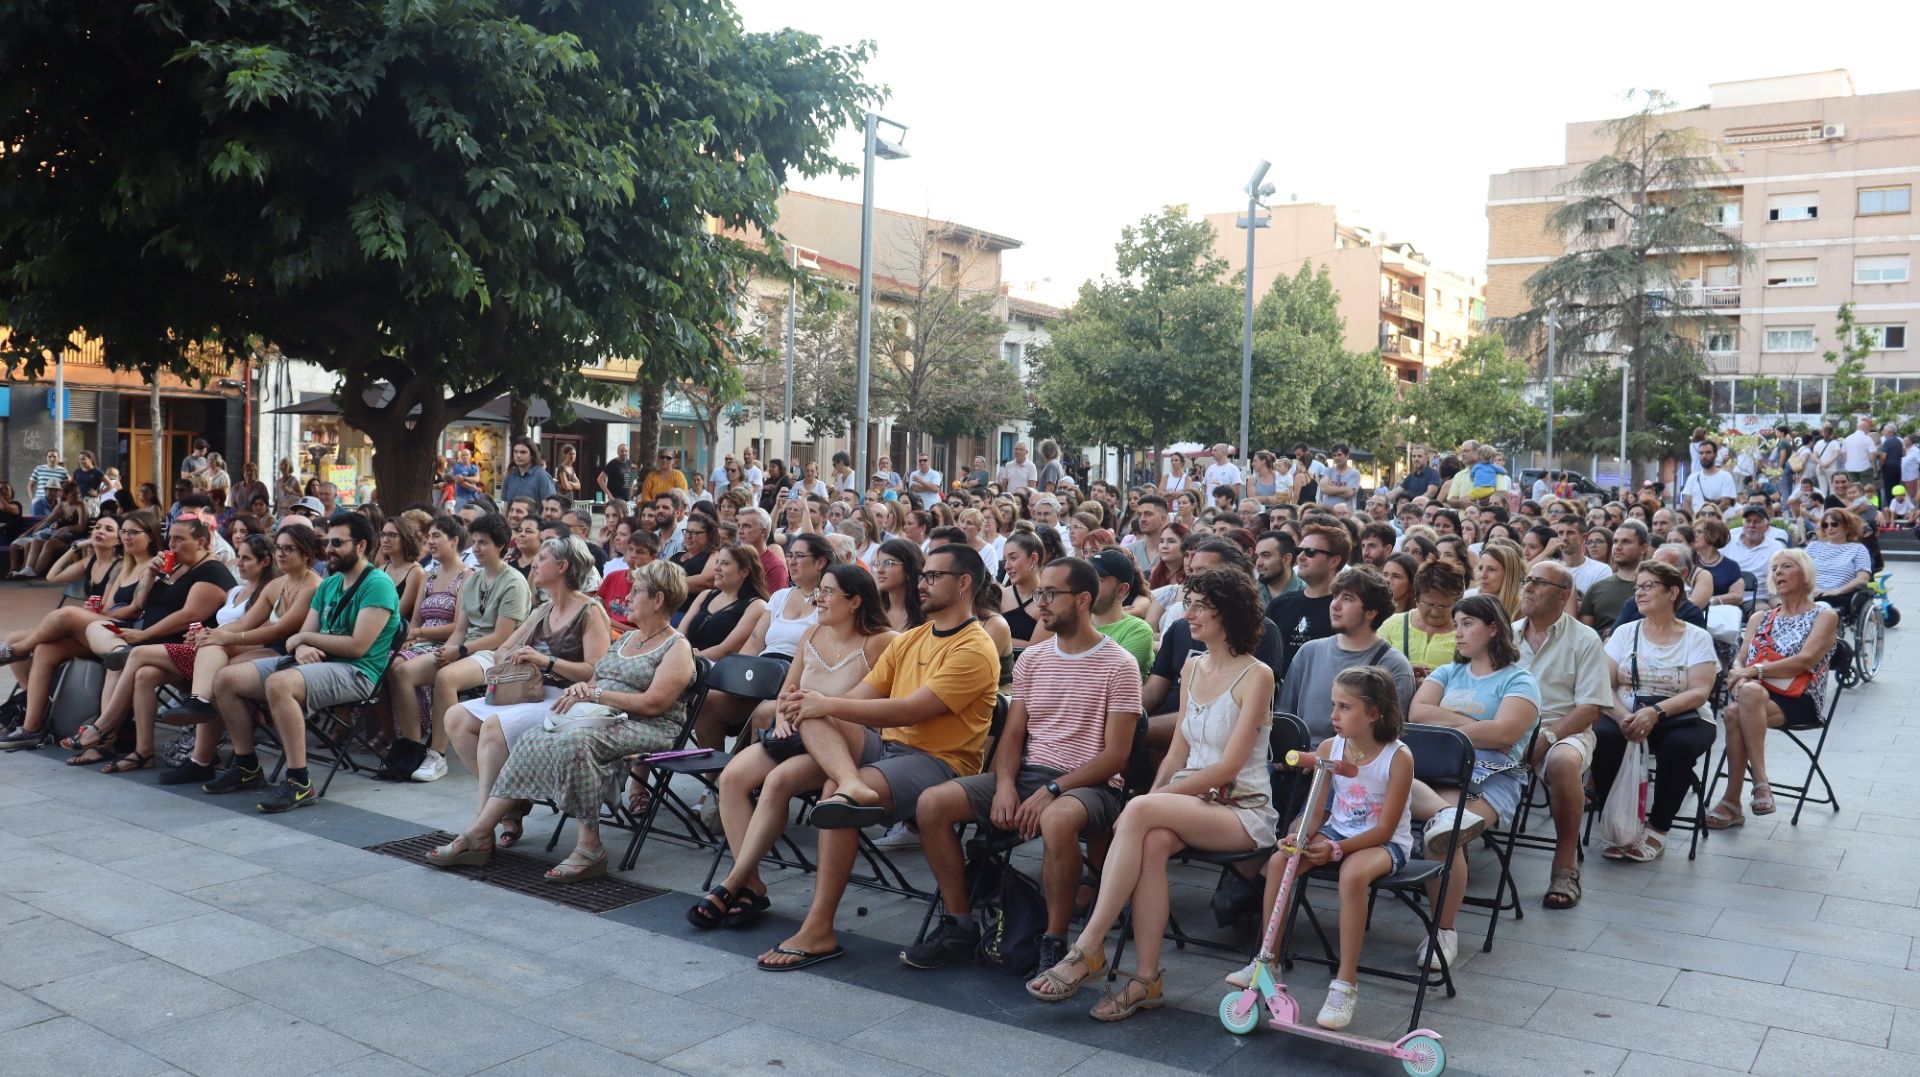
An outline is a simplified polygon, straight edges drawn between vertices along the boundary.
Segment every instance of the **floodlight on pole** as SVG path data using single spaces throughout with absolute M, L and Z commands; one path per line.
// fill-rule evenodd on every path
M 896 129 L 904 136 L 907 126 L 869 111 L 865 117 L 860 259 L 858 296 L 857 409 L 854 451 L 855 475 L 867 475 L 867 438 L 869 418 L 869 406 L 872 282 L 872 240 L 874 205 L 874 167 L 876 159 L 897 160 L 906 158 L 908 154 L 899 141 L 883 139 L 878 134 L 879 125 L 884 124 Z
M 1274 185 L 1263 182 L 1271 163 L 1263 159 L 1258 164 L 1245 188 L 1248 196 L 1248 215 L 1235 223 L 1247 231 L 1240 412 L 1238 434 L 1239 464 L 1243 467 L 1249 467 L 1250 409 L 1253 341 L 1255 236 L 1258 228 L 1270 226 L 1271 218 L 1259 216 L 1260 200 L 1274 193 Z
M 790 277 L 786 318 L 784 414 L 785 420 L 785 457 L 789 470 L 795 466 L 793 432 L 793 390 L 795 371 L 795 348 L 797 293 L 797 273 L 800 268 L 819 269 L 818 252 L 789 244 L 789 267 L 794 275 Z
M 1619 348 L 1622 382 L 1619 445 L 1619 454 L 1621 470 L 1621 487 L 1622 501 L 1630 493 L 1631 471 L 1627 456 L 1628 434 L 1628 413 L 1632 350 L 1630 345 L 1623 345 Z

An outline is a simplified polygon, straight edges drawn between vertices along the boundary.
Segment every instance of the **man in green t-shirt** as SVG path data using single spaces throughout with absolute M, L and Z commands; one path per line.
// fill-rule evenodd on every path
M 362 515 L 340 511 L 325 523 L 328 575 L 317 590 L 301 631 L 285 640 L 287 655 L 227 666 L 216 679 L 216 704 L 234 749 L 233 764 L 201 787 L 208 793 L 229 793 L 264 785 L 264 777 L 254 749 L 253 722 L 247 703 L 264 701 L 285 754 L 285 780 L 257 805 L 261 812 L 276 813 L 310 805 L 318 799 L 306 766 L 305 715 L 311 710 L 359 702 L 371 696 L 387 664 L 394 639 L 401 625 L 398 592 L 391 578 L 365 557 L 375 538 L 370 521 Z
M 1593 628 L 1604 640 L 1610 633 L 1626 601 L 1632 598 L 1638 566 L 1651 555 L 1653 547 L 1645 527 L 1636 520 L 1624 521 L 1615 531 L 1610 551 L 1613 574 L 1591 584 L 1581 598 L 1578 619 Z
M 1088 559 L 1100 579 L 1099 589 L 1091 608 L 1091 621 L 1098 632 L 1115 640 L 1136 659 L 1144 680 L 1153 659 L 1154 635 L 1152 628 L 1142 619 L 1127 612 L 1125 604 L 1137 596 L 1138 576 L 1133 558 L 1118 547 L 1108 547 Z

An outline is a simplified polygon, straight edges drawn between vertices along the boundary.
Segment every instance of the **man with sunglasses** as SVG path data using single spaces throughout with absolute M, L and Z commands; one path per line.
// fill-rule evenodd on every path
M 1304 585 L 1300 591 L 1282 594 L 1267 605 L 1267 618 L 1279 628 L 1284 644 L 1276 674 L 1276 681 L 1284 681 L 1291 656 L 1307 643 L 1334 634 L 1330 616 L 1334 579 L 1346 565 L 1352 550 L 1351 534 L 1343 527 L 1328 523 L 1309 523 L 1304 527 L 1295 552 L 1295 572 Z
M 1602 710 L 1613 706 L 1608 667 L 1599 634 L 1568 612 L 1577 595 L 1573 571 L 1558 561 L 1537 562 L 1523 580 L 1521 596 L 1522 619 L 1514 625 L 1522 665 L 1534 674 L 1540 694 L 1539 728 L 1529 763 L 1549 789 L 1557 842 L 1545 904 L 1550 909 L 1570 909 L 1581 899 L 1579 866 L 1580 828 L 1585 809 L 1584 782 L 1592 760 L 1596 739 L 1592 727 Z M 1563 546 L 1579 547 L 1580 542 L 1563 540 Z
M 1067 951 L 1066 934 L 1082 872 L 1080 838 L 1110 831 L 1123 806 L 1122 777 L 1143 705 L 1136 659 L 1094 625 L 1093 606 L 1102 589 L 1100 572 L 1088 561 L 1066 556 L 1046 564 L 1033 598 L 1037 622 L 1053 636 L 1023 651 L 1013 674 L 1012 699 L 990 771 L 939 784 L 920 794 L 917 815 L 924 850 L 944 904 L 943 916 L 925 939 L 900 952 L 900 960 L 912 969 L 935 969 L 971 957 L 981 940 L 981 929 L 974 917 L 956 825 L 967 821 L 1044 841 L 1042 880 L 1047 912 L 1037 967 L 1050 969 Z M 1107 550 L 1119 563 L 1130 574 L 1130 559 L 1118 550 Z
M 393 641 L 402 625 L 397 588 L 391 578 L 370 563 L 366 555 L 376 536 L 366 516 L 342 512 L 327 520 L 325 544 L 329 573 L 315 593 L 303 629 L 285 640 L 286 655 L 226 666 L 216 678 L 215 702 L 234 749 L 233 764 L 202 787 L 205 793 L 224 794 L 264 786 L 265 778 L 254 749 L 253 717 L 246 703 L 264 701 L 285 755 L 285 778 L 257 807 L 263 813 L 278 813 L 312 805 L 319 798 L 307 769 L 305 716 L 309 711 L 355 703 L 370 697 L 388 662 Z

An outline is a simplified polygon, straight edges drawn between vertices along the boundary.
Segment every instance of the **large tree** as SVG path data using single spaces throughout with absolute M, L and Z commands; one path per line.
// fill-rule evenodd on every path
M 1339 442 L 1377 450 L 1399 405 L 1394 381 L 1377 352 L 1353 353 L 1344 348 L 1345 323 L 1338 311 L 1338 297 L 1325 264 L 1317 268 L 1308 260 L 1292 278 L 1280 273 L 1256 306 L 1251 427 L 1268 435 L 1276 448 L 1304 440 L 1323 449 Z M 1237 367 L 1232 382 L 1237 394 Z
M 604 356 L 638 357 L 656 408 L 661 386 L 721 370 L 736 324 L 732 301 L 750 273 L 779 273 L 778 253 L 731 237 L 770 234 L 777 195 L 788 176 L 835 169 L 828 140 L 877 95 L 859 76 L 868 47 L 828 48 L 804 33 L 746 34 L 725 0 L 450 0 L 438 3 L 296 0 L 243 4 L 158 0 L 134 5 L 18 0 L 0 16 L 0 319 L 13 329 L 0 358 L 33 374 L 76 331 L 101 339 L 114 366 L 184 370 L 198 341 L 235 355 L 260 340 L 339 373 L 341 414 L 374 439 L 376 479 L 389 505 L 424 494 L 436 438 L 448 420 L 503 392 L 542 395 L 562 410 L 569 396 L 604 394 L 578 372 Z
M 1446 450 L 1469 438 L 1517 449 L 1543 427 L 1543 410 L 1527 400 L 1524 391 L 1530 372 L 1525 361 L 1509 354 L 1503 337 L 1485 334 L 1470 341 L 1456 358 L 1427 370 L 1423 381 L 1406 392 L 1405 406 L 1410 418 L 1409 439 Z
M 1692 429 L 1669 426 L 1658 405 L 1697 395 L 1697 384 L 1705 369 L 1700 347 L 1700 332 L 1716 318 L 1709 293 L 1682 283 L 1700 281 L 1710 265 L 1744 265 L 1749 255 L 1738 239 L 1721 228 L 1724 175 L 1707 137 L 1662 93 L 1640 92 L 1634 112 L 1603 124 L 1599 132 L 1614 143 L 1612 151 L 1589 164 L 1560 188 L 1565 200 L 1549 217 L 1549 227 L 1570 239 L 1567 252 L 1538 271 L 1526 282 L 1533 306 L 1509 324 L 1510 338 L 1535 359 L 1544 352 L 1547 311 L 1554 310 L 1565 373 L 1577 379 L 1592 365 L 1626 362 L 1630 369 L 1627 481 L 1631 483 L 1635 463 L 1678 451 Z M 1617 401 L 1609 407 L 1619 419 Z

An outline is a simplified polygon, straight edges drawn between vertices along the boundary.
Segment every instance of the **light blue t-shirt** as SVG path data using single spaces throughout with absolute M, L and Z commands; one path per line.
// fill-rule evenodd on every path
M 1503 699 L 1517 695 L 1532 702 L 1538 709 L 1541 699 L 1537 681 L 1531 671 L 1517 663 L 1485 676 L 1473 675 L 1470 663 L 1456 662 L 1434 669 L 1429 679 L 1442 685 L 1444 690 L 1441 706 L 1479 721 L 1494 720 Z M 1532 732 L 1530 725 L 1505 753 L 1514 762 L 1520 762 Z

